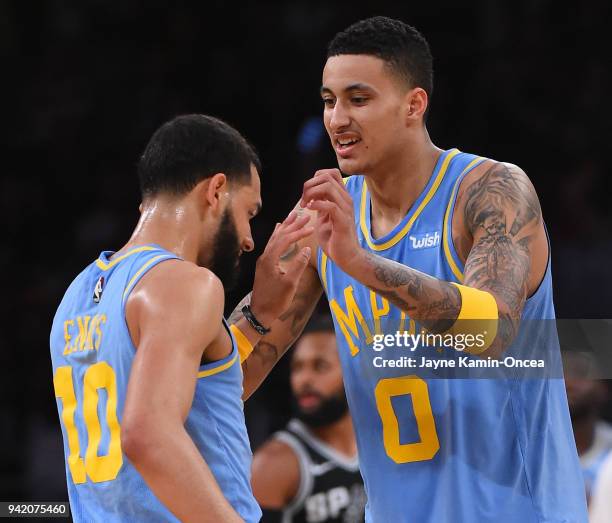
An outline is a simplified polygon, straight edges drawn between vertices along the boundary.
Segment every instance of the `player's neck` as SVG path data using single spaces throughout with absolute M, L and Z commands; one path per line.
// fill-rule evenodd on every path
M 126 250 L 137 245 L 156 244 L 188 261 L 196 262 L 198 250 L 198 239 L 194 233 L 202 228 L 196 224 L 198 219 L 193 209 L 189 205 L 161 200 L 156 200 L 143 205 L 139 221 L 129 241 L 121 250 Z
M 352 422 L 351 418 L 348 411 L 344 416 L 335 422 L 321 427 L 309 427 L 309 430 L 319 439 L 340 453 L 352 459 L 357 454 L 357 450 Z
M 426 186 L 432 174 L 439 157 L 443 151 L 432 143 L 425 128 L 423 133 L 418 135 L 415 140 L 406 146 L 399 155 L 382 165 L 374 172 L 366 174 L 366 179 L 371 201 L 371 217 L 372 231 L 375 237 L 380 237 L 388 233 L 403 219 Z

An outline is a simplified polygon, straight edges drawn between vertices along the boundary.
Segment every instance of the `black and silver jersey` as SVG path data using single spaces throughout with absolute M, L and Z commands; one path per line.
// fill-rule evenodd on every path
M 312 434 L 304 424 L 298 420 L 294 419 L 289 422 L 286 430 L 276 433 L 274 437 L 288 445 L 294 452 L 298 460 L 300 469 L 300 484 L 295 497 L 283 512 L 282 523 L 358 523 L 364 521 L 365 493 L 357 457 L 350 459 L 344 456 Z

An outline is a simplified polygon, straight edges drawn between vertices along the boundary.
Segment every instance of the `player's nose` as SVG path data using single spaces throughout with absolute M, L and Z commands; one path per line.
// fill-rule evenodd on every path
M 341 103 L 338 101 L 332 110 L 330 121 L 330 129 L 335 132 L 337 132 L 345 128 L 349 125 L 350 121 L 349 114 Z
M 242 243 L 241 250 L 244 252 L 250 252 L 254 250 L 254 241 L 251 236 L 249 236 L 244 239 Z

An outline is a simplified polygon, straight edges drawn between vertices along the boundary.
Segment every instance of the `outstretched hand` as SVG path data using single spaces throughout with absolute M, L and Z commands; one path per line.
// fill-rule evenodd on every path
M 263 253 L 257 261 L 251 301 L 251 308 L 254 314 L 261 323 L 267 327 L 290 306 L 295 294 L 300 279 L 310 259 L 311 251 L 310 247 L 298 248 L 296 243 L 314 232 L 314 228 L 308 224 L 309 216 L 299 216 L 296 211 L 292 211 L 282 223 L 277 223 L 274 231 L 269 240 Z M 298 252 L 289 260 L 285 260 L 285 255 L 294 244 Z

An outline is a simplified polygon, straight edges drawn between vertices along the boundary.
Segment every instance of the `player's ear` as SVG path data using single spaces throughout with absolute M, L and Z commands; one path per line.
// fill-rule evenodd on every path
M 201 194 L 201 201 L 206 203 L 211 210 L 217 212 L 223 209 L 225 204 L 223 202 L 227 199 L 228 193 L 228 183 L 226 175 L 223 173 L 218 173 L 204 180 L 198 184 Z
M 428 106 L 428 96 L 425 90 L 419 87 L 407 91 L 405 98 L 405 119 L 406 125 L 410 125 L 423 119 L 424 114 Z

